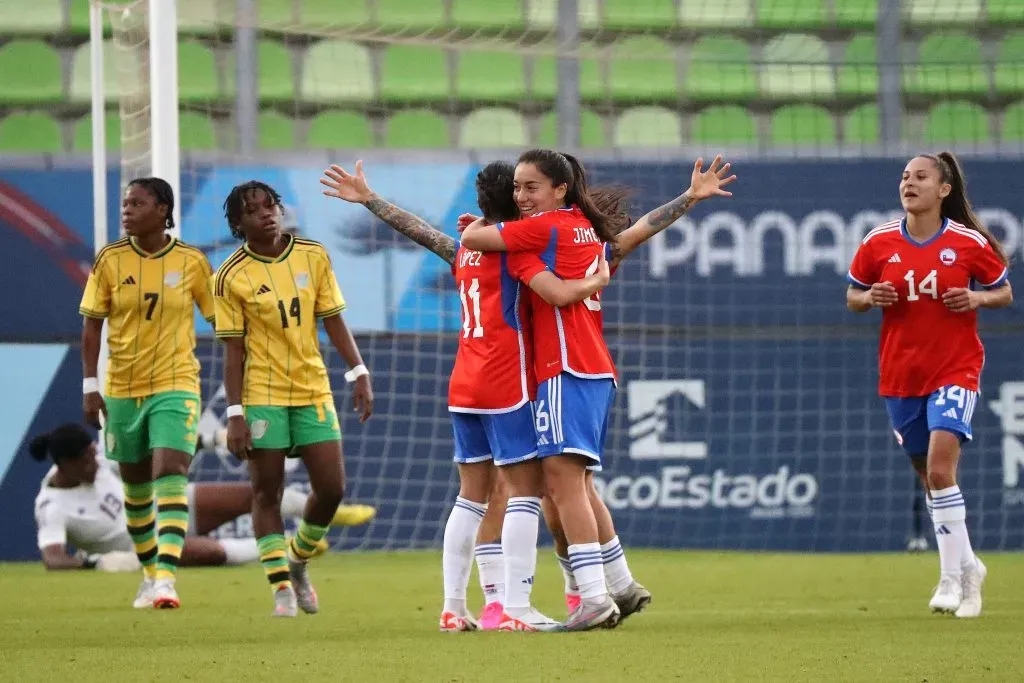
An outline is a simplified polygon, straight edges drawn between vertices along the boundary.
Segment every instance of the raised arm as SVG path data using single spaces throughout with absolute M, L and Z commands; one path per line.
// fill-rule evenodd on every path
M 610 279 L 610 269 L 602 250 L 596 272 L 592 273 L 581 279 L 571 280 L 563 280 L 549 270 L 542 270 L 529 279 L 528 286 L 550 305 L 557 307 L 565 306 L 588 299 L 593 296 L 607 285 Z
M 732 164 L 726 163 L 721 166 L 722 158 L 718 154 L 707 171 L 702 171 L 703 159 L 698 159 L 695 163 L 691 176 L 691 185 L 686 191 L 669 202 L 660 206 L 646 214 L 641 219 L 618 235 L 613 248 L 611 267 L 615 268 L 628 255 L 646 241 L 666 228 L 690 210 L 694 205 L 703 200 L 715 196 L 731 197 L 732 193 L 721 189 L 736 180 L 736 175 L 727 175 Z
M 370 189 L 366 180 L 361 160 L 356 162 L 355 175 L 350 174 L 338 165 L 333 165 L 325 171 L 320 183 L 329 189 L 322 191 L 325 196 L 338 198 L 349 202 L 362 204 L 371 212 L 398 232 L 431 251 L 450 264 L 454 263 L 457 248 L 454 238 L 437 229 L 421 218 L 383 199 Z

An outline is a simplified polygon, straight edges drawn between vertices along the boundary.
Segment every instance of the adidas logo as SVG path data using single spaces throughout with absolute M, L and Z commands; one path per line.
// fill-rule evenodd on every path
M 256 295 L 260 295 L 272 292 L 271 291 L 271 289 L 265 284 L 264 284 L 257 290 Z
M 898 253 L 894 253 L 887 262 L 891 263 L 901 263 L 901 259 Z
M 538 445 L 546 445 L 549 443 L 546 437 L 546 435 L 542 434 L 541 434 L 538 440 Z
M 951 408 L 943 412 L 942 416 L 953 419 L 959 419 L 955 408 Z
M 944 525 L 939 525 L 935 530 L 936 535 L 948 535 L 952 532 Z
M 127 278 L 123 280 L 121 284 L 124 285 L 133 285 L 137 284 L 133 276 L 128 276 Z

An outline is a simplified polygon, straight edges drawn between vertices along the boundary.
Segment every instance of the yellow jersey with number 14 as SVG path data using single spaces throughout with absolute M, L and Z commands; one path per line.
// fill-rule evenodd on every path
M 151 254 L 142 251 L 130 237 L 107 245 L 97 256 L 80 305 L 80 313 L 85 317 L 107 319 L 109 356 L 104 394 L 114 398 L 140 398 L 167 391 L 184 391 L 199 393 L 199 365 L 194 352 L 196 344 L 193 312 L 196 305 L 206 319 L 213 320 L 214 308 L 210 285 L 212 269 L 205 255 L 199 250 L 173 238 L 163 249 Z
M 246 353 L 242 399 L 243 406 L 306 406 L 333 400 L 328 374 L 319 347 L 318 320 L 341 312 L 346 305 L 336 280 L 328 254 L 320 243 L 292 236 L 283 253 L 273 260 L 253 253 L 245 245 L 232 254 L 218 270 L 214 278 L 214 291 L 217 337 L 244 337 Z

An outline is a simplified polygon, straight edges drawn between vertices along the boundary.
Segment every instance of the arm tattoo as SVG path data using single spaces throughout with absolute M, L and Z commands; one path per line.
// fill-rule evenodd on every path
M 684 214 L 698 202 L 690 197 L 689 192 L 685 193 L 671 201 L 651 211 L 647 216 L 647 221 L 652 234 L 659 232 L 667 227 Z
M 428 249 L 450 264 L 455 262 L 456 244 L 452 237 L 435 228 L 421 218 L 376 196 L 365 203 L 366 208 L 383 221 L 400 233 L 422 246 Z

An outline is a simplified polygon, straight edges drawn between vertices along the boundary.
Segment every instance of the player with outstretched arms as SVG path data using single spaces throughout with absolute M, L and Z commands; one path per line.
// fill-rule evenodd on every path
M 894 432 L 926 488 L 939 551 L 940 579 L 929 605 L 933 611 L 955 613 L 957 617 L 978 617 L 981 612 L 986 567 L 973 552 L 967 530 L 965 501 L 956 478 L 962 443 L 972 439 L 971 420 L 978 401 L 984 350 L 977 331 L 977 308 L 1003 308 L 1012 302 L 1006 255 L 1001 245 L 979 221 L 968 199 L 963 171 L 952 152 L 935 155 L 918 155 L 905 166 L 899 188 L 905 217 L 877 227 L 865 236 L 850 265 L 847 306 L 856 313 L 882 308 L 879 354 L 879 394 L 884 398 Z
M 105 444 L 107 457 L 119 464 L 123 481 L 128 531 L 145 575 L 134 602 L 135 607 L 179 608 L 180 604 L 174 581 L 189 520 L 186 492 L 187 474 L 196 444 L 200 407 L 199 364 L 195 356 L 194 310 L 197 305 L 209 321 L 214 313 L 209 281 L 212 270 L 204 254 L 166 233 L 173 225 L 174 194 L 169 184 L 160 178 L 137 178 L 128 184 L 122 201 L 121 224 L 127 237 L 107 245 L 98 254 L 79 307 L 84 319 L 82 343 L 84 409 L 86 421 L 99 428 L 101 412 L 105 417 Z M 96 376 L 104 318 L 108 324 L 109 357 L 105 385 L 102 396 Z
M 254 492 L 253 525 L 258 538 L 260 557 L 274 596 L 274 616 L 294 617 L 298 608 L 311 615 L 319 610 L 318 598 L 308 575 L 307 561 L 314 557 L 344 494 L 344 477 L 340 428 L 330 383 L 319 345 L 318 322 L 322 322 L 329 339 L 350 368 L 345 377 L 353 386 L 353 405 L 363 422 L 372 415 L 373 397 L 369 376 L 356 343 L 340 314 L 346 306 L 336 280 L 328 253 L 320 243 L 283 233 L 281 226 L 282 204 L 280 195 L 271 187 L 255 180 L 233 187 L 223 206 L 232 235 L 245 243 L 220 266 L 214 279 L 217 336 L 226 344 L 225 388 L 228 405 L 228 448 L 247 463 Z M 312 492 L 295 535 L 286 543 L 280 505 L 285 473 L 285 458 L 293 454 L 302 458 L 308 472 Z
M 478 626 L 466 607 L 466 591 L 476 539 L 478 564 L 487 602 L 480 623 L 485 627 L 506 630 L 542 630 L 554 628 L 557 623 L 536 612 L 502 620 L 504 569 L 492 560 L 501 557 L 499 542 L 505 501 L 489 499 L 495 476 L 492 463 L 505 468 L 537 457 L 531 401 L 536 394 L 528 343 L 530 314 L 517 281 L 507 272 L 505 255 L 473 252 L 416 216 L 383 200 L 370 189 L 362 172 L 362 162 L 357 162 L 354 176 L 339 166 L 330 167 L 321 181 L 328 189 L 323 194 L 362 204 L 395 229 L 430 250 L 451 265 L 461 302 L 462 327 L 456 358 L 449 385 L 449 406 L 455 439 L 455 459 L 460 477 L 460 490 L 445 527 L 443 565 L 445 601 L 440 620 L 441 631 L 475 630 Z M 494 222 L 519 216 L 511 194 L 514 167 L 506 162 L 492 162 L 477 177 L 478 202 L 485 215 Z M 549 273 L 530 284 L 563 304 L 590 297 L 608 282 L 607 267 L 575 281 L 563 281 Z

